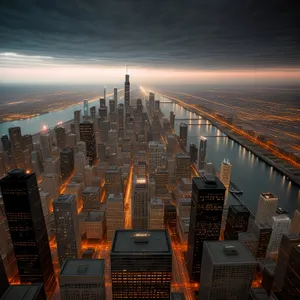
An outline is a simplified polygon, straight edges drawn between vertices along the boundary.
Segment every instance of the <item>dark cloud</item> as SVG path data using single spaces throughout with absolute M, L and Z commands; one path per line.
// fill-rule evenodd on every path
M 300 67 L 300 38 L 299 21 L 300 1 L 296 0 L 189 0 L 97 0 L 0 0 L 0 52 L 14 52 L 24 54 L 53 56 L 59 60 L 84 64 L 104 64 L 175 67 L 173 68 L 187 67 L 212 69 L 217 68 Z

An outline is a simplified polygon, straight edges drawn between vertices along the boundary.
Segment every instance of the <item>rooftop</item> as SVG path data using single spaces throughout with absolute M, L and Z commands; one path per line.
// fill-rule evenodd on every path
M 170 239 L 167 230 L 116 230 L 115 235 L 112 246 L 111 254 L 126 253 L 134 253 L 138 254 L 153 253 L 160 253 L 162 254 L 167 253 L 171 253 L 172 251 Z M 146 234 L 147 236 L 146 242 L 136 242 L 135 237 L 141 236 L 145 236 Z
M 183 293 L 171 293 L 171 295 L 170 300 L 185 300 L 185 297 Z
M 151 198 L 150 201 L 151 206 L 162 206 L 163 204 L 161 199 L 159 198 Z
M 261 196 L 265 199 L 271 200 L 276 199 L 276 200 L 279 198 L 271 193 L 261 193 Z
M 70 203 L 75 199 L 75 195 L 73 194 L 62 194 L 56 198 L 53 202 L 56 203 Z
M 104 220 L 104 211 L 92 211 L 88 212 L 88 213 L 85 218 L 85 221 L 90 222 L 100 222 Z
M 196 185 L 199 190 L 210 189 L 226 190 L 225 186 L 223 184 L 218 177 L 211 175 L 207 175 L 204 177 L 193 177 L 193 181 Z
M 85 194 L 95 194 L 100 193 L 100 189 L 101 191 L 100 187 L 86 187 L 83 191 L 82 193 Z
M 104 274 L 104 265 L 105 267 L 104 259 L 66 259 L 63 265 L 59 274 L 59 276 L 96 276 L 94 275 L 103 276 Z
M 109 194 L 107 200 L 107 202 L 118 202 L 122 201 L 123 203 L 123 195 L 122 193 L 120 194 Z
M 230 210 L 230 208 L 236 212 L 239 213 L 250 213 L 248 209 L 243 205 L 230 205 L 229 208 Z
M 227 264 L 257 264 L 256 260 L 249 250 L 240 242 L 235 240 L 233 241 L 221 241 L 205 242 L 203 247 L 207 247 L 210 256 L 214 264 L 218 264 L 222 265 Z
M 36 298 L 40 292 L 41 289 L 43 289 L 43 284 L 33 284 L 31 285 L 11 285 L 5 292 L 1 298 L 1 300 L 31 300 Z

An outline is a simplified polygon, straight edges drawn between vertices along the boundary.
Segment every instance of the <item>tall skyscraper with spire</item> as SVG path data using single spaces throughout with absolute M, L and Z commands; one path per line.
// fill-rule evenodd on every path
M 129 74 L 126 74 L 125 76 L 125 81 L 124 96 L 125 110 L 127 113 L 127 111 L 130 106 L 130 83 Z M 126 69 L 126 73 L 127 73 L 127 67 Z

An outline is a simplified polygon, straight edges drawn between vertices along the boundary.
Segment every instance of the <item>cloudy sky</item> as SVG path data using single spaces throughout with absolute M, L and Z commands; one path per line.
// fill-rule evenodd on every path
M 300 1 L 296 0 L 179 0 L 24 0 L 0 0 L 0 82 L 54 82 L 58 81 L 73 82 L 96 82 L 100 78 L 109 81 L 121 78 L 127 64 L 133 74 L 143 80 L 157 78 L 168 80 L 213 80 L 245 78 L 263 78 L 267 80 L 300 79 L 300 37 L 299 22 Z

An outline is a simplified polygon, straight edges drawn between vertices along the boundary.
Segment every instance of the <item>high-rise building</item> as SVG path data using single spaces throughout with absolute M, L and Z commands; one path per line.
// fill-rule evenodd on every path
M 266 225 L 258 224 L 254 222 L 252 225 L 252 231 L 254 234 L 258 242 L 257 243 L 257 251 L 255 257 L 259 259 L 263 259 L 266 257 L 266 253 L 267 249 L 270 239 L 272 231 L 272 228 L 268 225 Z
M 74 110 L 74 121 L 75 129 L 76 141 L 79 142 L 80 140 L 80 130 L 81 116 L 81 112 L 80 110 L 76 110 L 75 112 Z
M 60 288 L 61 300 L 84 300 L 105 300 L 105 263 L 104 259 L 67 259 L 63 265 L 59 274 L 59 280 Z
M 124 136 L 124 125 L 125 127 L 124 121 L 125 117 L 124 106 L 123 104 L 119 104 L 117 110 L 117 115 L 118 131 L 118 136 L 119 138 L 123 138 Z
M 92 120 L 95 120 L 96 118 L 96 106 L 92 106 L 91 108 L 90 106 L 90 113 Z
M 9 286 L 9 284 L 6 272 L 2 259 L 1 252 L 0 255 L 0 287 L 0 299 L 1 297 Z M 3 242 L 7 242 L 5 241 L 0 241 Z
M 190 154 L 191 163 L 195 163 L 197 161 L 198 157 L 198 149 L 195 144 L 190 144 L 189 154 Z
M 10 152 L 11 150 L 11 141 L 10 141 L 8 136 L 7 135 L 3 135 L 2 137 L 1 135 L 1 139 L 3 150 L 6 152 Z
M 271 221 L 272 233 L 270 239 L 267 249 L 269 253 L 277 252 L 279 248 L 282 237 L 283 234 L 287 234 L 289 231 L 290 226 L 291 222 L 290 218 L 286 215 L 279 215 L 271 217 Z
M 204 242 L 203 249 L 202 263 L 200 280 L 199 299 L 208 299 L 212 300 L 227 299 L 231 299 L 242 300 L 247 299 L 257 265 L 257 261 L 247 248 L 243 244 L 238 241 L 216 241 L 214 242 Z
M 188 259 L 188 268 L 191 281 L 199 282 L 200 277 L 203 243 L 204 241 L 217 240 L 219 239 L 225 195 L 226 188 L 218 178 L 214 176 L 207 176 L 205 177 L 194 177 L 192 180 L 192 198 L 191 205 L 190 224 L 188 240 L 188 251 L 187 255 Z
M 154 110 L 155 96 L 156 95 L 152 92 L 149 92 L 149 101 L 150 109 Z
M 230 185 L 231 171 L 232 166 L 229 162 L 228 160 L 223 160 L 221 164 L 220 177 L 220 179 L 226 188 L 228 189 Z
M 112 99 L 110 100 L 109 101 L 109 112 L 111 113 L 115 113 L 116 112 L 116 108 L 115 104 L 116 106 L 116 101 Z
M 179 137 L 181 142 L 182 142 L 185 146 L 187 141 L 188 135 L 188 128 L 187 124 L 183 123 L 180 123 L 179 130 L 180 128 Z
M 178 153 L 177 155 L 176 153 L 176 177 L 177 179 L 186 178 L 190 178 L 191 176 L 191 167 L 190 156 L 186 154 L 182 153 Z
M 246 232 L 248 228 L 248 223 L 250 215 L 250 213 L 248 209 L 243 205 L 230 205 L 229 207 L 226 224 L 224 235 L 225 240 L 238 240 L 238 234 L 241 232 Z
M 157 196 L 162 195 L 166 195 L 168 192 L 169 174 L 169 172 L 167 169 L 163 168 L 157 168 L 155 172 L 155 195 Z
M 34 283 L 43 282 L 47 293 L 53 292 L 55 288 L 55 277 L 52 262 L 46 227 L 42 209 L 38 186 L 35 174 L 26 174 L 24 170 L 20 169 L 14 169 L 9 172 L 7 176 L 1 179 L 0 184 L 8 223 L 10 231 L 16 259 L 21 283 Z
M 107 240 L 111 241 L 113 239 L 115 231 L 118 229 L 120 229 L 124 228 L 124 209 L 123 198 L 123 194 L 109 194 L 106 205 L 107 206 L 106 215 L 107 236 Z
M 106 86 L 104 86 L 104 97 L 103 95 L 105 102 L 106 100 Z M 105 105 L 106 105 L 106 104 L 105 103 Z
M 292 247 L 290 254 L 289 261 L 286 272 L 284 282 L 282 294 L 284 300 L 296 300 L 300 299 L 300 247 L 300 243 L 296 246 Z
M 245 245 L 253 255 L 255 257 L 256 257 L 258 246 L 258 239 L 254 233 L 250 232 L 240 232 L 238 235 L 238 239 L 241 243 Z
M 138 177 L 136 175 L 133 181 L 133 187 L 132 210 L 132 228 L 135 229 L 148 229 L 149 223 L 149 197 L 148 182 L 146 177 Z
M 255 223 L 260 224 L 265 224 L 270 225 L 271 219 L 273 215 L 275 217 L 278 204 L 278 198 L 272 194 L 270 193 L 262 193 L 259 198 L 257 211 L 256 214 L 255 219 Z
M 299 210 L 295 210 L 293 217 L 292 222 L 290 229 L 290 233 L 295 234 L 300 234 L 300 212 Z
M 117 107 L 118 103 L 118 90 L 115 86 L 114 90 L 114 94 L 115 108 Z
M 111 266 L 112 288 L 113 299 L 151 299 L 170 300 L 172 269 L 172 249 L 170 240 L 167 230 L 117 230 L 113 242 L 110 256 L 111 260 Z
M 23 147 L 28 149 L 30 152 L 30 154 L 33 150 L 33 138 L 31 134 L 25 134 L 27 135 L 23 135 L 22 138 L 22 143 Z
M 154 141 L 150 141 L 148 145 L 147 161 L 149 170 L 148 168 L 150 174 L 154 174 L 157 168 L 164 168 L 166 163 L 165 149 L 164 144 Z
M 109 131 L 110 125 L 109 121 L 105 119 L 99 118 L 98 121 L 98 125 L 100 138 L 100 142 L 107 143 L 109 140 Z
M 175 120 L 175 115 L 173 111 L 171 111 L 170 114 L 170 125 L 172 130 L 174 130 Z
M 86 99 L 84 99 L 83 106 L 83 114 L 86 118 L 88 116 L 89 112 L 89 107 L 88 100 Z
M 43 160 L 46 160 L 47 158 L 51 158 L 52 144 L 52 139 L 50 134 L 46 132 L 40 134 L 40 142 L 42 154 Z
M 60 153 L 60 164 L 61 176 L 63 180 L 65 180 L 70 177 L 74 169 L 74 160 L 73 149 L 70 147 L 65 147 Z
M 100 187 L 86 187 L 83 191 L 82 195 L 83 203 L 83 208 L 86 209 L 100 209 L 100 194 L 101 190 Z
M 160 101 L 159 100 L 155 100 L 154 105 L 154 109 L 155 111 L 159 111 L 160 109 Z
M 103 106 L 98 109 L 99 115 L 100 118 L 103 119 L 107 118 L 108 113 L 108 109 L 107 106 Z
M 149 220 L 149 229 L 163 229 L 164 227 L 164 209 L 162 200 L 159 198 L 151 198 L 150 201 Z
M 105 185 L 108 193 L 113 194 L 118 194 L 123 193 L 123 187 L 122 176 L 122 172 L 120 167 L 116 165 L 112 165 L 106 170 L 105 175 Z
M 274 286 L 275 290 L 281 290 L 283 286 L 286 273 L 289 261 L 291 251 L 294 246 L 298 246 L 299 243 L 300 245 L 300 235 L 290 234 L 283 234 L 280 245 L 278 255 L 277 265 L 276 266 L 274 278 Z
M 125 111 L 127 112 L 128 108 L 129 110 L 130 104 L 130 81 L 129 76 L 127 73 L 125 76 L 124 96 Z
M 78 217 L 77 208 L 76 198 L 74 194 L 63 194 L 53 201 L 54 213 L 56 232 L 57 250 L 61 267 L 66 258 L 79 258 L 81 249 L 81 238 L 79 230 L 79 221 Z
M 64 149 L 66 146 L 66 135 L 65 128 L 62 126 L 58 126 L 56 127 L 55 128 L 56 144 L 59 149 Z
M 86 143 L 86 149 L 87 153 L 86 154 L 89 160 L 89 164 L 92 166 L 95 163 L 96 159 L 96 145 L 95 136 L 94 127 L 93 123 L 86 121 L 82 123 L 80 123 L 80 139 Z
M 200 170 L 204 169 L 205 162 L 206 156 L 207 142 L 207 138 L 206 138 L 202 136 L 200 138 L 199 150 L 198 163 L 198 169 Z
M 20 284 L 22 285 L 12 285 L 9 287 L 1 298 L 1 300 L 47 300 L 43 284 L 28 284 L 24 285 Z

